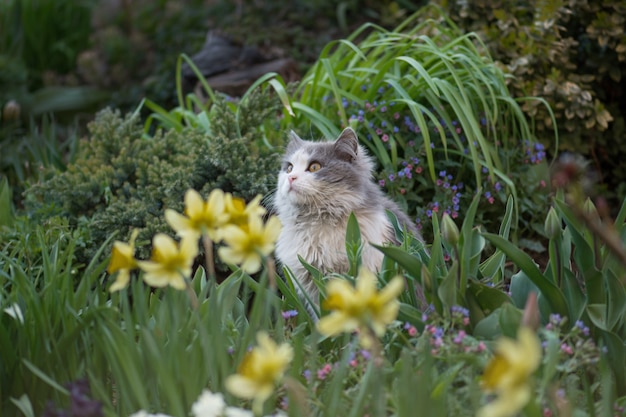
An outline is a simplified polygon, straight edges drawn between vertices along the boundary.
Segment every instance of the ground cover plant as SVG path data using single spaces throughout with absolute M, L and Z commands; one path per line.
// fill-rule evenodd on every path
M 527 188 L 525 175 L 539 167 L 546 170 L 542 149 L 502 85 L 500 75 L 474 41 L 437 18 L 417 28 L 427 33 L 400 34 L 410 25 L 343 42 L 357 57 L 329 48 L 300 86 L 287 86 L 275 74 L 265 76 L 240 100 L 222 96 L 206 88 L 208 103 L 178 91 L 178 108 L 167 110 L 153 102 L 144 103 L 153 113 L 143 123 L 107 109 L 92 126 L 91 141 L 79 143 L 74 164 L 65 171 L 51 171 L 30 192 L 31 204 L 38 210 L 15 210 L 8 181 L 0 183 L 0 414 L 32 416 L 206 416 L 256 415 L 333 416 L 414 416 L 417 409 L 434 416 L 624 416 L 624 277 L 626 276 L 626 201 L 614 219 L 586 198 L 586 166 L 573 158 L 553 166 L 552 177 L 536 176 L 554 193 L 547 199 L 524 209 L 524 198 L 532 200 L 536 183 Z M 362 140 L 380 161 L 380 179 L 389 179 L 420 159 L 424 181 L 407 182 L 407 207 L 414 187 L 443 205 L 440 192 L 452 203 L 436 210 L 432 205 L 421 229 L 431 235 L 427 249 L 397 228 L 400 247 L 378 247 L 387 257 L 378 273 L 359 267 L 363 242 L 354 217 L 346 233 L 346 252 L 353 268 L 346 274 L 324 276 L 309 265 L 310 272 L 324 282 L 320 318 L 312 317 L 299 297 L 289 270 L 283 270 L 272 261 L 273 246 L 281 227 L 263 205 L 276 154 L 289 127 L 331 136 L 343 123 L 359 128 Z M 367 45 L 378 44 L 388 51 L 395 43 L 406 47 L 395 61 L 385 54 L 370 63 L 389 67 L 379 72 L 384 84 L 348 85 L 343 77 L 366 55 Z M 548 261 L 538 266 L 518 244 L 520 213 L 531 212 L 536 228 L 546 237 Z M 398 133 L 382 122 L 395 123 L 394 113 L 380 111 L 393 99 L 387 96 L 410 89 L 399 70 L 420 75 L 413 82 L 431 91 L 415 99 L 394 96 L 411 123 L 398 126 Z M 420 42 L 420 66 L 393 66 L 410 60 L 411 41 Z M 471 61 L 485 78 L 465 79 Z M 470 132 L 478 138 L 474 150 L 462 151 Z M 501 210 L 485 210 L 490 198 L 501 198 Z M 502 194 L 485 196 L 500 178 Z M 358 109 L 377 106 L 361 123 Z M 474 58 L 458 63 L 455 47 Z M 402 185 L 383 185 L 400 199 Z M 456 210 L 452 199 L 461 191 L 463 204 Z M 453 98 L 466 96 L 465 106 L 455 107 Z M 515 155 L 521 138 L 525 156 Z M 194 158 L 214 159 L 198 166 Z M 97 223 L 110 216 L 106 228 Z M 133 224 L 132 215 L 146 216 Z

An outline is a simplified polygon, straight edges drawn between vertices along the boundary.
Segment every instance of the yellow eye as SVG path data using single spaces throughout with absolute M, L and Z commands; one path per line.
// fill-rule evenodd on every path
M 286 172 L 289 173 L 293 170 L 293 166 L 292 164 L 288 164 L 287 169 L 286 167 Z
M 319 171 L 321 168 L 321 164 L 317 162 L 313 162 L 309 165 L 308 170 L 308 171 L 313 173 Z

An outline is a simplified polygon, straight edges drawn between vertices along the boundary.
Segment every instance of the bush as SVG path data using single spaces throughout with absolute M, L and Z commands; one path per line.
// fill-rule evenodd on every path
M 96 120 L 89 125 L 90 137 L 82 141 L 78 148 L 75 162 L 64 172 L 53 170 L 47 172 L 46 178 L 27 190 L 29 210 L 37 210 L 38 216 L 46 218 L 53 214 L 67 217 L 72 225 L 84 227 L 91 240 L 80 257 L 83 262 L 93 256 L 93 248 L 99 246 L 114 233 L 118 239 L 126 239 L 134 228 L 140 229 L 139 240 L 150 239 L 156 232 L 166 230 L 162 214 L 166 208 L 180 210 L 184 192 L 190 187 L 204 194 L 215 188 L 220 188 L 246 200 L 250 200 L 259 194 L 267 194 L 274 186 L 279 159 L 271 148 L 257 140 L 257 127 L 262 125 L 259 118 L 279 108 L 265 93 L 257 92 L 240 108 L 222 98 L 212 105 L 211 134 L 192 129 L 159 131 L 152 137 L 146 136 L 138 118 L 129 114 L 123 118 L 118 111 L 104 110 L 97 115 Z M 230 109 L 235 106 L 237 113 Z
M 626 99 L 624 92 L 626 64 L 626 37 L 624 33 L 624 16 L 626 4 L 623 0 L 609 2 L 565 1 L 547 2 L 541 1 L 519 2 L 513 7 L 506 1 L 447 2 L 451 18 L 465 31 L 478 33 L 494 58 L 506 73 L 514 76 L 506 78 L 513 97 L 539 96 L 548 102 L 556 120 L 555 124 L 549 109 L 532 101 L 524 102 L 521 109 L 535 120 L 538 136 L 552 154 L 565 150 L 581 153 L 593 162 L 594 169 L 600 174 L 610 195 L 616 196 L 615 206 L 626 196 L 626 173 L 620 163 L 626 156 L 626 146 L 623 142 Z M 554 144 L 551 139 L 558 125 L 560 141 Z

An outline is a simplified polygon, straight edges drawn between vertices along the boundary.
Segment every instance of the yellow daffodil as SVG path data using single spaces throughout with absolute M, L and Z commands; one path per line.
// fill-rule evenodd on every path
M 225 196 L 225 210 L 228 216 L 228 224 L 235 225 L 245 230 L 248 226 L 249 222 L 252 217 L 261 217 L 267 212 L 260 204 L 262 196 L 260 194 L 246 205 L 245 201 L 243 199 L 232 196 L 229 192 Z
M 138 261 L 138 265 L 144 272 L 143 278 L 145 282 L 154 287 L 163 287 L 169 285 L 177 289 L 186 289 L 185 277 L 191 276 L 193 262 L 198 252 L 198 247 L 196 239 L 190 236 L 183 237 L 179 245 L 170 237 L 164 234 L 160 233 L 154 236 L 152 254 L 150 261 Z
M 134 257 L 135 251 L 135 241 L 138 234 L 138 230 L 133 230 L 129 243 L 119 241 L 115 241 L 113 245 L 110 262 L 107 269 L 108 274 L 112 274 L 118 272 L 116 280 L 111 286 L 109 290 L 112 292 L 120 290 L 124 288 L 128 285 L 130 278 L 130 271 L 137 267 L 137 262 Z
M 371 328 L 378 337 L 384 335 L 387 325 L 397 318 L 399 308 L 398 295 L 404 290 L 404 283 L 402 278 L 398 276 L 394 277 L 379 293 L 377 289 L 377 278 L 372 272 L 365 268 L 361 268 L 354 287 L 346 280 L 336 279 L 329 282 L 326 288 L 327 297 L 322 306 L 328 310 L 332 310 L 331 314 L 324 317 L 318 322 L 317 327 L 321 334 L 328 336 L 359 330 L 361 344 L 366 348 L 370 347 L 372 342 L 369 330 Z
M 541 347 L 539 339 L 531 328 L 522 325 L 518 331 L 517 340 L 502 338 L 497 343 L 493 357 L 486 367 L 480 384 L 485 391 L 495 393 L 497 398 L 479 410 L 478 417 L 506 417 L 515 415 L 526 405 L 531 398 L 531 391 L 530 378 L 541 363 Z
M 293 356 L 293 350 L 291 346 L 285 343 L 279 346 L 264 332 L 258 332 L 257 337 L 258 345 L 248 352 L 239 366 L 236 374 L 229 376 L 225 382 L 225 386 L 232 394 L 244 399 L 252 399 L 254 413 L 260 416 L 263 404 L 272 394 L 276 385 L 281 379 Z
M 190 236 L 197 239 L 202 234 L 207 234 L 212 241 L 220 241 L 220 229 L 228 220 L 229 216 L 225 211 L 225 200 L 223 191 L 219 189 L 212 190 L 206 202 L 197 191 L 190 189 L 185 193 L 185 216 L 171 209 L 165 210 L 165 218 L 167 222 L 176 232 L 180 237 Z
M 241 270 L 251 274 L 257 272 L 261 269 L 263 257 L 270 255 L 274 249 L 276 241 L 280 233 L 281 227 L 279 219 L 272 215 L 265 225 L 260 216 L 255 216 L 250 217 L 246 228 L 233 225 L 228 225 L 223 228 L 223 240 L 227 246 L 219 248 L 218 253 L 223 262 L 240 265 Z

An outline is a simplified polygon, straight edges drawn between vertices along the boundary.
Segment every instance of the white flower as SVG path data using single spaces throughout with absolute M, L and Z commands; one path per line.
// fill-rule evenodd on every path
M 221 393 L 213 393 L 207 389 L 204 389 L 197 401 L 192 406 L 192 412 L 195 417 L 220 417 L 223 415 L 225 404 L 223 396 Z
M 147 411 L 143 410 L 139 410 L 128 417 L 171 417 L 171 416 L 164 414 L 159 413 L 155 414 L 148 413 Z
M 252 411 L 235 407 L 227 407 L 224 412 L 224 417 L 253 417 L 254 415 Z

